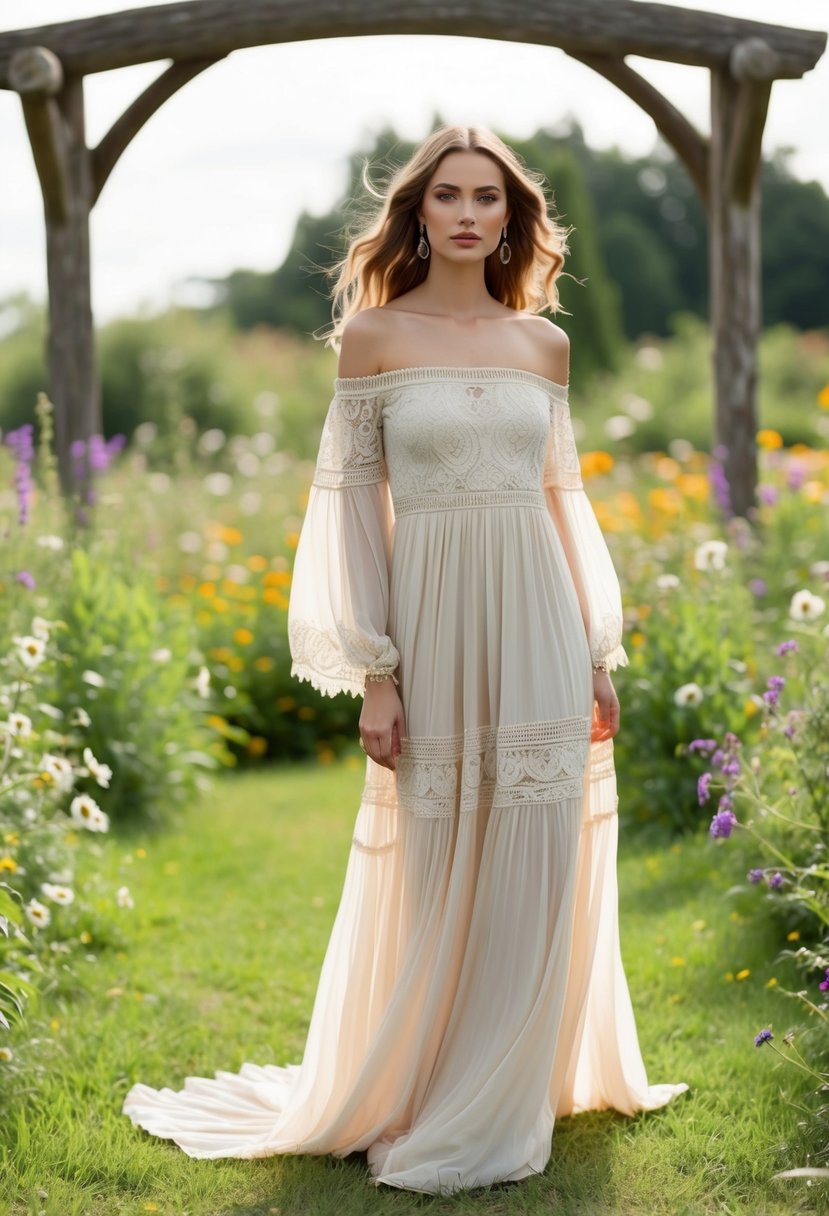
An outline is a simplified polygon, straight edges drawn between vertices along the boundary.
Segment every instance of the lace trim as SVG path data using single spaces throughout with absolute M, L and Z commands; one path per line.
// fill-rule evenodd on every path
M 597 782 L 615 776 L 615 770 L 613 740 L 612 738 L 591 745 L 590 758 L 590 782 Z
M 486 726 L 468 730 L 463 735 L 403 738 L 396 771 L 399 807 L 415 817 L 444 818 L 481 809 L 553 803 L 582 796 L 585 768 L 589 752 L 590 717 L 576 717 L 498 727 Z
M 387 476 L 382 437 L 382 414 L 377 397 L 364 395 L 346 398 L 336 395 L 330 404 L 323 427 L 312 484 L 330 488 L 383 481 Z
M 546 502 L 543 491 L 529 490 L 481 490 L 479 491 L 461 491 L 446 493 L 429 493 L 402 496 L 394 500 L 395 517 L 412 513 L 473 507 L 525 505 L 546 510 Z
M 420 367 L 403 368 L 361 377 L 337 378 L 334 382 L 336 392 L 340 394 L 360 393 L 371 387 L 377 389 L 399 386 L 406 383 L 445 379 L 455 379 L 473 381 L 523 381 L 541 385 L 557 399 L 567 401 L 569 385 L 565 385 L 524 369 L 492 367 L 467 367 L 424 366 Z
M 348 691 L 352 696 L 365 695 L 366 671 L 382 674 L 394 673 L 399 664 L 399 654 L 390 639 L 385 635 L 372 638 L 341 623 L 334 629 L 321 629 L 311 622 L 292 620 L 288 623 L 289 649 L 293 660 L 290 674 L 301 681 L 308 681 L 324 695 L 334 696 L 343 691 Z M 370 647 L 373 654 L 363 662 L 357 662 L 353 657 L 367 652 Z

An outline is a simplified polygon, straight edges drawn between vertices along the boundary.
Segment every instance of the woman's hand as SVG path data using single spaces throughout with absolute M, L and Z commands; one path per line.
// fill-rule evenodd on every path
M 362 710 L 359 721 L 360 734 L 367 754 L 377 763 L 392 770 L 396 769 L 398 758 L 401 752 L 401 739 L 406 733 L 404 710 L 394 682 L 390 677 L 383 680 L 367 680 Z
M 618 733 L 620 726 L 620 704 L 608 672 L 600 672 L 593 673 L 594 704 L 593 721 L 591 733 L 591 742 L 597 742 L 612 738 Z

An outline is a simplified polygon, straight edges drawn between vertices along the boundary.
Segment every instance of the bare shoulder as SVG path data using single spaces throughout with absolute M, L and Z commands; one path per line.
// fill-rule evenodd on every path
M 549 318 L 535 314 L 525 314 L 523 319 L 527 327 L 527 332 L 531 334 L 541 365 L 547 369 L 543 374 L 548 378 L 566 385 L 569 379 L 570 340 L 566 332 Z
M 338 375 L 342 378 L 367 376 L 377 374 L 379 370 L 380 357 L 388 324 L 384 309 L 373 307 L 359 311 L 347 321 L 342 332 L 338 368 Z

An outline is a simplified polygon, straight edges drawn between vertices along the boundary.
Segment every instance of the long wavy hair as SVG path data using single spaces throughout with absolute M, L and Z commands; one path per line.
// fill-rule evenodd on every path
M 326 272 L 335 281 L 331 291 L 333 325 L 318 336 L 337 351 L 343 329 L 350 317 L 365 308 L 381 306 L 414 288 L 426 278 L 429 263 L 417 255 L 419 228 L 417 213 L 428 183 L 444 156 L 456 150 L 472 150 L 489 156 L 503 171 L 509 212 L 508 237 L 513 256 L 504 266 L 496 249 L 485 261 L 485 284 L 491 296 L 515 310 L 563 312 L 555 282 L 562 271 L 571 227 L 566 227 L 549 215 L 544 174 L 528 169 L 520 157 L 490 130 L 476 126 L 446 125 L 435 131 L 423 142 L 406 163 L 391 175 L 386 192 L 377 189 L 368 178 L 368 160 L 364 163 L 362 176 L 367 192 L 380 204 L 349 239 L 347 253 Z

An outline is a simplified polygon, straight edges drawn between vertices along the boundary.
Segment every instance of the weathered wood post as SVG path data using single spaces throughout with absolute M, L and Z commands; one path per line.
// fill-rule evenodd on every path
M 95 360 L 91 291 L 89 220 L 92 198 L 91 158 L 85 140 L 83 76 L 64 74 L 60 60 L 45 47 L 28 47 L 15 52 L 9 68 L 10 82 L 20 96 L 44 200 L 49 300 L 48 358 L 50 393 L 54 405 L 55 443 L 62 491 L 79 490 L 83 496 L 89 476 L 86 460 L 74 462 L 71 457 L 71 444 L 101 430 L 100 388 Z
M 710 290 L 715 396 L 715 426 L 717 443 L 725 449 L 724 467 L 733 514 L 750 517 L 755 501 L 757 478 L 757 348 L 762 325 L 761 288 L 760 166 L 762 136 L 772 83 L 777 67 L 777 56 L 765 42 L 754 37 L 735 44 L 728 64 L 711 72 L 711 144 L 709 190 L 709 226 Z

